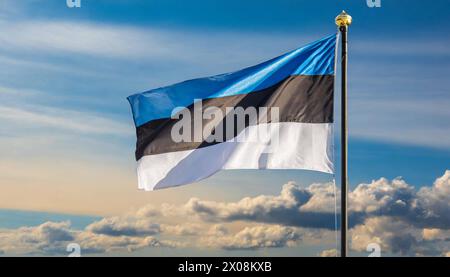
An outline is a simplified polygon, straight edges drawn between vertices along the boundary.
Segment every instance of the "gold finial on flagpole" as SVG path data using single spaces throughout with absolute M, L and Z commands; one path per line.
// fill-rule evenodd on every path
M 348 26 L 351 25 L 352 21 L 352 17 L 343 10 L 335 19 L 335 21 L 336 25 L 340 27 L 344 26 Z

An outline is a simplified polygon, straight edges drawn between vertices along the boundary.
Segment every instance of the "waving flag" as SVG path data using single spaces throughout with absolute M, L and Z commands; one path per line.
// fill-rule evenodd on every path
M 332 133 L 334 74 L 336 35 L 332 35 L 260 64 L 234 72 L 215 76 L 191 80 L 133 95 L 128 97 L 137 131 L 136 157 L 139 189 L 151 190 L 182 185 L 201 180 L 221 170 L 230 169 L 302 169 L 333 173 L 333 137 Z

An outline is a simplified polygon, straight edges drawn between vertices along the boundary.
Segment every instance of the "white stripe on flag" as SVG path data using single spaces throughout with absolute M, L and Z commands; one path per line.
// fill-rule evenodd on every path
M 237 137 L 237 141 L 229 141 L 197 149 L 144 156 L 138 161 L 138 188 L 146 190 L 153 190 L 187 184 L 202 180 L 223 169 L 301 169 L 319 171 L 327 173 L 334 173 L 333 158 L 333 123 L 310 123 L 282 122 L 278 123 L 259 124 L 248 127 Z M 272 143 L 270 148 L 266 142 L 250 138 L 257 138 L 263 128 L 278 131 L 278 143 Z M 244 134 L 247 136 L 245 141 L 239 140 Z

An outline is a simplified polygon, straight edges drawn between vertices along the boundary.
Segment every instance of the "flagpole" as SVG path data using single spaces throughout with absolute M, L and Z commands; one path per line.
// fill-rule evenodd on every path
M 348 167 L 347 146 L 348 140 L 347 117 L 347 48 L 348 44 L 347 37 L 348 28 L 352 21 L 352 17 L 343 11 L 336 17 L 335 21 L 339 28 L 341 35 L 341 171 L 341 241 L 340 252 L 342 257 L 347 257 L 348 253 L 348 241 L 347 237 L 348 223 L 347 205 L 348 185 Z

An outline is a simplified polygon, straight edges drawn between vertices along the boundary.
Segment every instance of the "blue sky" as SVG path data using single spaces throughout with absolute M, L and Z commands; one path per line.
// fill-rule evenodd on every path
M 351 188 L 384 177 L 390 180 L 402 176 L 407 183 L 419 191 L 422 186 L 428 187 L 450 167 L 450 80 L 447 76 L 450 68 L 448 1 L 382 1 L 382 8 L 368 8 L 365 0 L 339 1 L 334 0 L 308 1 L 130 1 L 82 0 L 82 8 L 68 9 L 64 0 L 39 1 L 35 0 L 21 1 L 5 0 L 0 5 L 0 61 L 5 69 L 0 72 L 0 172 L 0 208 L 103 216 L 120 215 L 148 204 L 184 203 L 192 197 L 213 201 L 236 201 L 247 196 L 256 197 L 261 194 L 278 195 L 283 184 L 292 181 L 305 187 L 313 183 L 326 183 L 333 179 L 330 175 L 301 171 L 245 171 L 223 172 L 198 184 L 175 190 L 153 193 L 136 192 L 134 153 L 134 128 L 126 97 L 131 94 L 188 79 L 228 72 L 258 63 L 335 32 L 334 18 L 343 8 L 353 16 L 354 22 L 350 29 L 349 62 L 349 169 Z M 2 221 L 0 228 L 16 228 L 22 224 Z M 292 253 L 306 248 L 273 250 Z M 23 226 L 38 225 L 23 217 Z M 49 221 L 48 217 L 42 217 L 41 223 Z M 51 220 L 61 222 L 59 215 Z

